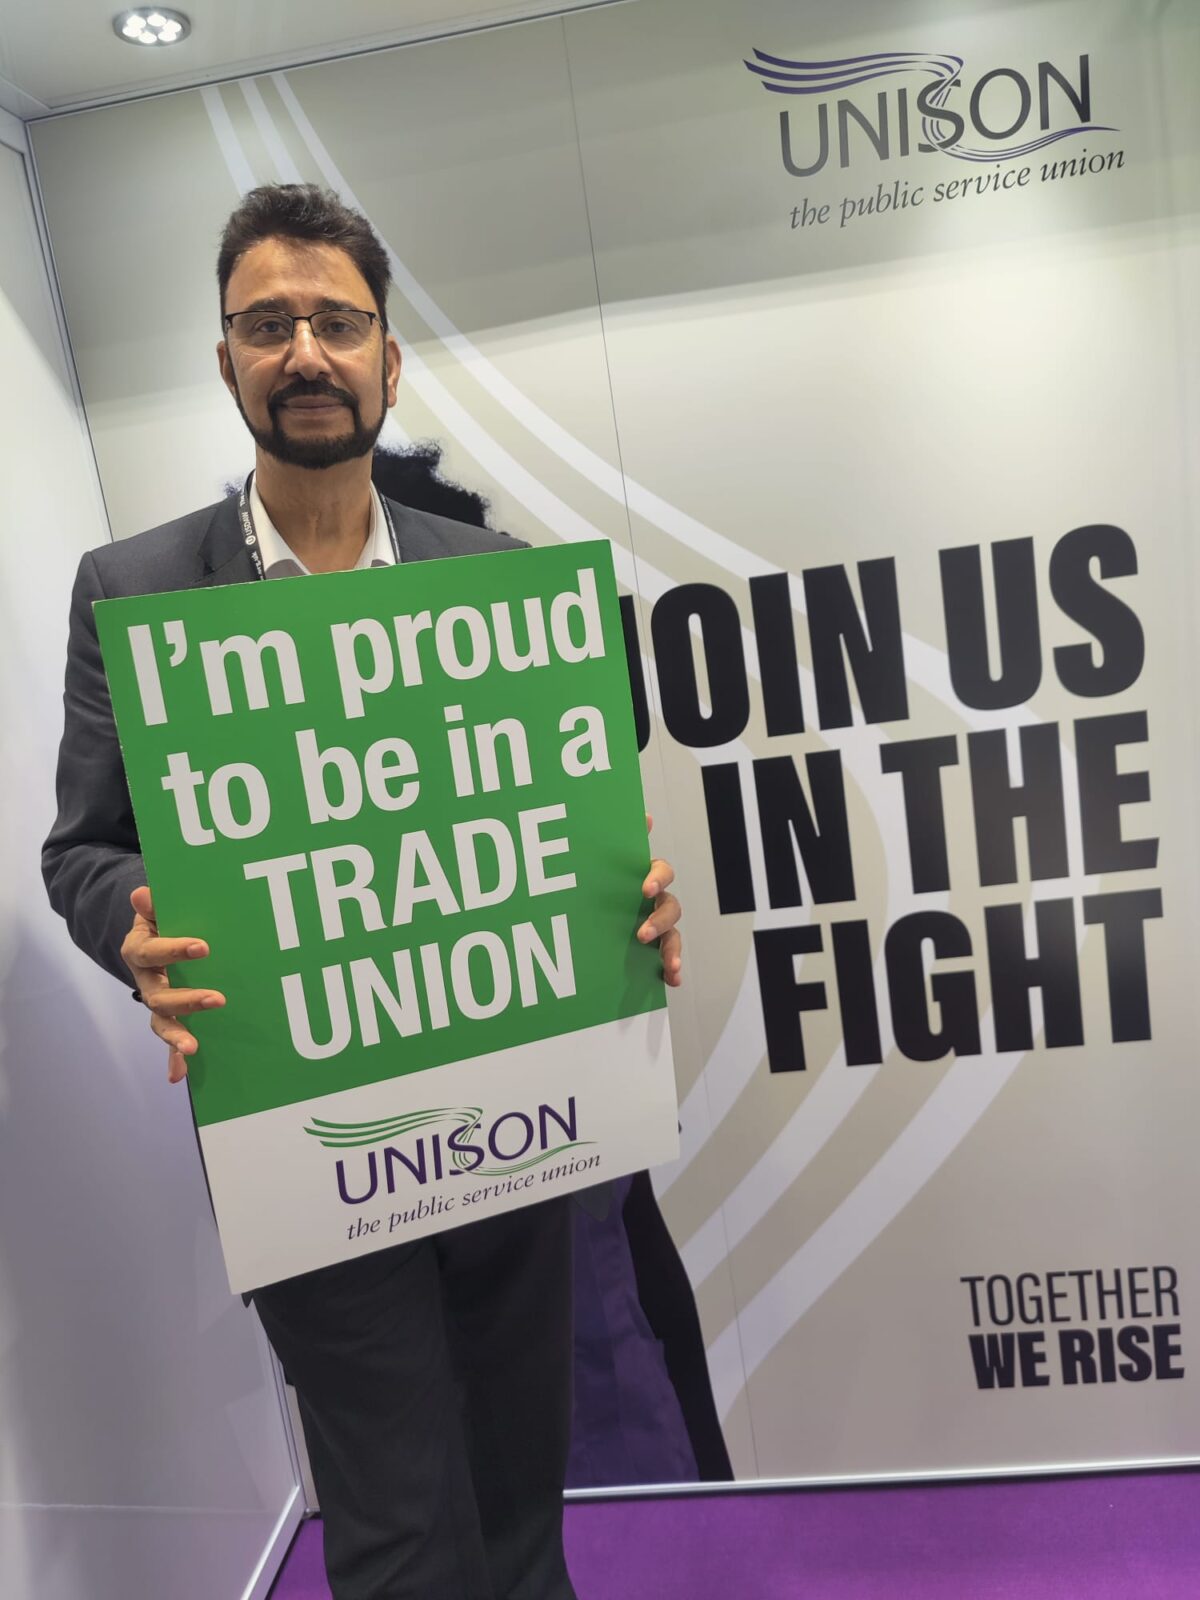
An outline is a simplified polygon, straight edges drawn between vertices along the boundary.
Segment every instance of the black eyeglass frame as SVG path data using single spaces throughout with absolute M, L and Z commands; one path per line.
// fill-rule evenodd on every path
M 314 318 L 351 314 L 368 318 L 369 323 L 367 334 L 368 339 L 374 324 L 384 325 L 380 313 L 352 307 L 325 307 L 311 314 L 295 315 L 265 307 L 245 309 L 235 313 L 224 313 L 222 319 L 223 327 L 227 333 L 233 328 L 237 317 L 272 316 L 291 324 L 286 342 L 281 340 L 279 346 L 290 345 L 295 335 L 296 324 L 302 321 L 308 321 L 314 338 L 321 344 L 321 337 L 314 325 Z

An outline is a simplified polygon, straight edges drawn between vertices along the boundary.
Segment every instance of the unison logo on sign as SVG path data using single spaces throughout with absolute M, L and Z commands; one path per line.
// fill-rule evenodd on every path
M 423 1187 L 431 1181 L 463 1176 L 502 1177 L 541 1166 L 559 1156 L 566 1156 L 592 1141 L 578 1139 L 575 1096 L 570 1096 L 563 1111 L 543 1102 L 532 1115 L 522 1110 L 507 1110 L 486 1120 L 480 1107 L 447 1107 L 421 1110 L 392 1118 L 360 1123 L 339 1123 L 313 1117 L 304 1131 L 329 1149 L 364 1151 L 363 1156 L 337 1159 L 337 1189 L 343 1204 L 362 1205 L 380 1193 L 395 1194 L 398 1185 Z
M 880 162 L 939 152 L 970 163 L 993 163 L 1024 157 L 1060 141 L 1115 128 L 1093 122 L 1089 56 L 1083 54 L 1069 71 L 1048 60 L 1038 62 L 1035 77 L 1008 66 L 995 66 L 972 81 L 964 75 L 964 58 L 950 54 L 884 52 L 824 61 L 799 61 L 755 50 L 745 65 L 767 92 L 811 102 L 780 110 L 780 136 L 783 165 L 793 177 L 810 177 L 825 168 L 835 147 L 840 168 L 847 168 L 858 153 Z M 883 79 L 894 80 L 879 88 L 869 109 L 866 95 L 846 93 Z M 927 78 L 919 88 L 907 80 Z

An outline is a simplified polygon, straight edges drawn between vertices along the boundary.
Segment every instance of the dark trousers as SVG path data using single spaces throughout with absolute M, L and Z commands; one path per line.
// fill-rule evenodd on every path
M 334 1600 L 575 1600 L 562 1548 L 562 1493 L 571 1434 L 571 1215 L 568 1200 L 553 1200 L 261 1288 L 253 1297 L 265 1330 L 297 1394 L 324 1524 L 326 1566 Z

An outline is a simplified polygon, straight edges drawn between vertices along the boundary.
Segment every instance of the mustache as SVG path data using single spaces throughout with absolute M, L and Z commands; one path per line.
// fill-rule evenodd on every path
M 285 388 L 275 393 L 267 402 L 269 412 L 273 415 L 278 409 L 291 400 L 297 398 L 319 397 L 335 400 L 348 406 L 353 410 L 357 409 L 357 399 L 350 393 L 327 382 L 310 382 L 302 380 L 296 380 Z

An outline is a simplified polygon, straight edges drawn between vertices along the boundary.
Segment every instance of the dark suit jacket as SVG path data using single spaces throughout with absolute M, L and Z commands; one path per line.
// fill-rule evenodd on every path
M 119 952 L 132 921 L 130 892 L 146 881 L 92 610 L 96 600 L 254 581 L 257 573 L 243 540 L 235 498 L 228 499 L 131 538 L 91 551 L 82 558 L 72 595 L 64 698 L 65 720 L 56 780 L 58 814 L 42 851 L 42 869 L 51 905 L 65 920 L 74 943 L 124 984 L 131 978 Z M 388 501 L 403 562 L 528 547 L 509 536 Z M 609 1204 L 606 1184 L 580 1198 L 585 1208 L 603 1216 Z

